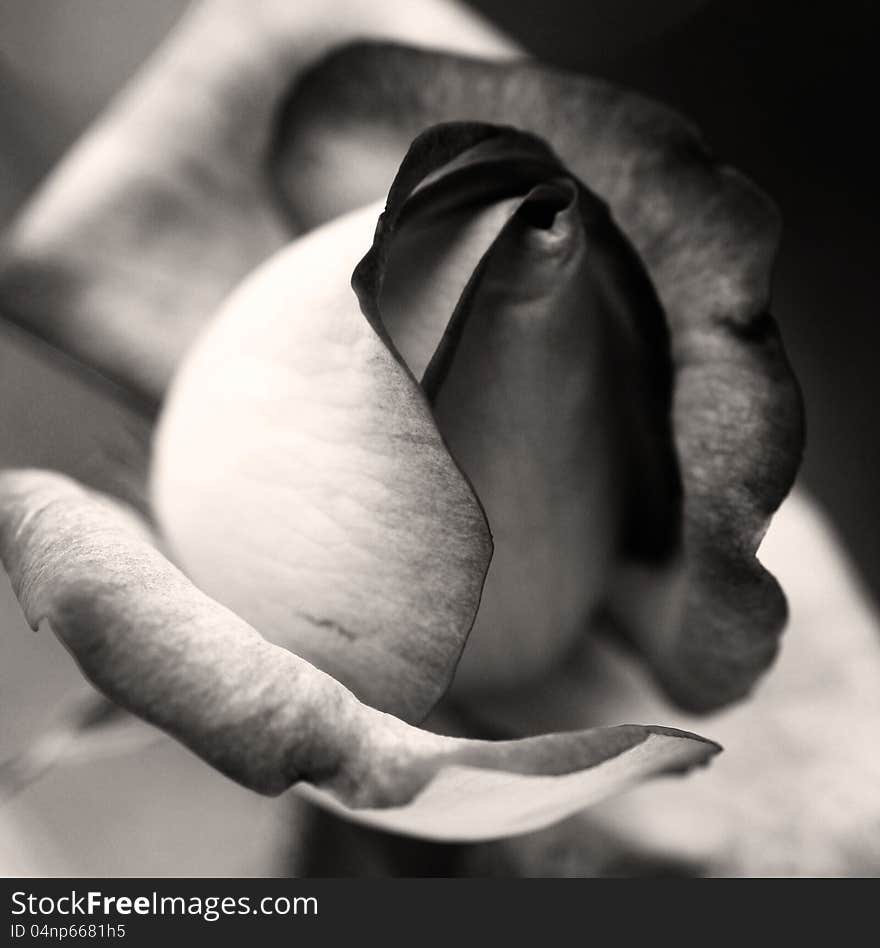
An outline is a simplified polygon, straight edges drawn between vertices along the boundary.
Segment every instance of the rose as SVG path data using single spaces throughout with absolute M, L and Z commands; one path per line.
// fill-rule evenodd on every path
M 574 83 L 570 90 L 563 79 L 534 73 L 531 67 L 498 70 L 400 50 L 382 49 L 377 79 L 398 69 L 434 78 L 425 88 L 438 94 L 431 120 L 446 118 L 451 94 L 461 101 L 456 89 L 449 90 L 448 78 L 481 77 L 485 100 L 472 107 L 493 113 L 475 116 L 507 120 L 494 96 L 530 88 L 534 97 L 548 92 L 576 96 L 590 106 L 585 113 L 591 122 L 605 109 L 630 105 L 634 123 L 657 123 L 651 132 L 663 134 L 660 158 L 645 149 L 662 139 L 637 137 L 638 127 L 604 131 L 620 155 L 633 159 L 626 172 L 645 186 L 611 201 L 615 211 L 635 217 L 631 239 L 652 246 L 654 277 L 681 315 L 678 338 L 672 333 L 692 361 L 680 372 L 677 389 L 676 430 L 685 482 L 689 596 L 684 621 L 675 615 L 663 635 L 650 636 L 632 616 L 626 626 L 666 682 L 685 701 L 703 706 L 736 696 L 749 686 L 756 672 L 772 654 L 774 634 L 780 624 L 780 601 L 777 590 L 752 559 L 759 531 L 786 487 L 797 440 L 797 412 L 770 321 L 749 322 L 761 312 L 766 291 L 766 251 L 772 242 L 772 221 L 768 221 L 762 199 L 725 172 L 712 170 L 697 153 L 691 138 L 664 112 L 633 99 L 622 103 L 618 94 L 587 83 Z M 146 390 L 161 374 L 161 358 L 145 361 L 126 338 L 108 336 L 96 351 L 81 353 Z M 91 306 L 87 309 L 81 299 L 78 317 L 94 320 L 101 295 L 113 292 L 112 280 L 83 279 L 63 253 L 47 268 L 46 240 L 37 255 L 43 277 L 54 277 L 56 291 L 83 293 Z M 25 300 L 16 283 L 28 290 L 29 244 L 40 244 L 47 226 L 56 233 L 65 231 L 64 214 L 49 213 L 45 202 L 19 233 L 16 263 L 6 277 L 11 297 L 20 307 Z M 670 211 L 664 203 L 688 211 L 687 201 L 697 197 L 719 225 L 697 247 L 663 222 L 651 219 Z M 313 119 L 308 92 L 322 86 L 321 69 L 292 100 L 288 128 L 293 129 L 293 155 L 302 142 L 327 142 L 323 128 L 310 128 L 307 135 L 299 131 Z M 376 52 L 370 48 L 346 52 L 324 68 L 324 75 L 348 75 L 376 66 Z M 718 412 L 718 392 L 732 389 L 745 397 L 739 419 L 725 418 Z M 681 178 L 664 172 L 671 141 L 673 154 L 678 149 L 696 158 L 691 165 L 681 164 Z M 339 88 L 340 102 L 330 103 L 356 130 L 360 104 L 346 102 L 347 90 Z M 287 187 L 287 201 L 306 219 L 307 214 L 324 213 L 320 205 L 304 210 L 302 191 Z M 718 323 L 689 322 L 691 305 L 703 317 L 702 307 L 717 307 Z M 409 138 L 409 129 L 384 129 L 398 133 L 402 142 L 387 148 L 395 164 Z M 699 287 L 693 285 L 696 272 L 685 266 L 696 253 L 706 253 L 706 268 L 699 271 Z M 82 345 L 68 328 L 43 324 L 43 331 L 58 332 L 67 345 Z M 366 191 L 343 197 L 346 203 L 374 196 L 376 182 L 362 183 Z M 158 353 L 168 334 L 143 333 Z M 192 207 L 174 208 L 181 221 L 199 220 Z M 310 198 L 332 192 L 305 178 Z M 239 239 L 243 230 L 248 236 L 247 252 L 254 251 L 254 227 L 237 229 Z M 743 623 L 741 603 L 733 600 L 747 596 L 753 609 Z M 699 214 L 682 213 L 682 228 L 693 228 Z M 741 464 L 734 476 L 717 468 L 736 459 Z M 581 628 L 564 628 L 561 643 L 570 643 Z M 640 220 L 636 208 L 628 206 L 650 194 Z M 289 167 L 308 170 L 326 165 L 293 161 Z M 742 249 L 744 235 L 757 242 L 749 255 Z M 559 129 L 544 130 L 561 151 Z M 579 565 L 571 558 L 559 558 L 562 571 Z M 582 128 L 572 135 L 579 150 L 586 139 Z M 370 135 L 383 132 L 381 119 L 370 122 Z M 744 418 L 750 425 L 746 439 L 736 430 Z M 725 585 L 732 576 L 738 581 L 735 595 Z M 558 115 L 559 104 L 535 115 Z M 417 115 L 409 120 L 421 128 L 426 116 Z M 743 383 L 757 380 L 757 391 L 749 392 Z M 160 365 L 147 379 L 142 367 Z M 715 285 L 708 277 L 717 268 L 719 278 Z M 626 569 L 620 584 L 633 583 Z M 228 171 L 234 162 L 215 161 Z M 698 626 L 714 626 L 711 636 Z M 42 313 L 52 315 L 57 309 L 47 306 Z M 600 162 L 609 158 L 609 150 L 600 153 Z M 163 194 L 145 189 L 154 200 Z M 43 280 L 50 295 L 53 280 Z M 777 453 L 764 472 L 768 456 Z M 132 190 L 119 187 L 131 199 Z
M 403 804 L 423 789 L 414 811 L 449 792 L 455 763 L 486 764 L 491 812 L 443 827 L 435 822 L 430 832 L 485 835 L 547 821 L 574 805 L 569 795 L 576 791 L 581 802 L 641 773 L 704 759 L 712 747 L 691 737 L 639 728 L 496 746 L 435 738 L 368 711 L 345 691 L 301 662 L 285 660 L 250 630 L 201 597 L 145 545 L 130 517 L 45 474 L 13 474 L 4 478 L 4 557 L 32 624 L 46 619 L 78 656 L 87 674 L 118 701 L 177 734 L 216 765 L 256 788 L 272 793 L 297 780 L 312 779 L 354 806 Z M 486 547 L 483 521 L 439 441 L 415 387 L 411 384 L 390 420 L 393 433 L 413 441 L 411 456 L 415 473 L 447 495 L 431 513 L 449 539 L 439 556 L 441 595 L 435 575 L 412 595 L 431 595 L 428 627 L 408 636 L 400 614 L 391 630 L 407 651 L 425 657 L 396 672 L 393 707 L 409 716 L 422 715 L 442 687 L 472 617 Z M 565 773 L 582 765 L 592 768 L 588 788 L 581 774 L 557 783 L 543 814 L 499 815 L 498 803 L 523 783 L 508 775 L 499 787 L 493 771 Z M 34 302 L 27 288 L 34 261 L 27 248 L 40 228 L 40 205 L 17 235 L 6 285 L 11 308 Z M 406 488 L 390 499 L 395 521 L 394 539 L 414 544 L 413 525 L 432 519 L 413 507 L 412 490 Z M 43 246 L 41 286 L 46 289 L 85 284 L 51 252 L 51 240 Z M 400 384 L 400 372 L 374 348 L 366 368 L 380 383 Z M 375 815 L 380 824 L 412 828 L 414 816 L 405 806 L 400 813 Z M 361 656 L 360 681 L 368 681 L 381 669 L 384 656 L 380 639 L 365 673 Z M 225 664 L 242 657 L 234 672 L 205 656 L 223 643 Z M 252 730 L 267 718 L 275 722 L 256 747 Z M 58 212 L 42 219 L 65 225 L 64 202 Z M 318 623 L 304 616 L 303 627 L 332 624 L 322 616 Z M 302 687 L 302 701 L 291 701 L 293 685 Z M 435 629 L 446 633 L 444 642 L 425 635 Z M 138 590 L 145 581 L 152 595 Z

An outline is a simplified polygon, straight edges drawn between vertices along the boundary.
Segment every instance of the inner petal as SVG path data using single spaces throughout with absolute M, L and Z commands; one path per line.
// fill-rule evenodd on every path
M 397 349 L 415 377 L 421 379 L 439 345 L 454 310 L 477 264 L 492 244 L 521 198 L 508 198 L 484 207 L 457 207 L 445 213 L 433 208 L 415 217 L 395 243 L 384 278 L 380 303 L 383 323 Z
M 563 659 L 604 609 L 623 554 L 662 558 L 676 546 L 678 482 L 669 429 L 669 372 L 662 311 L 642 268 L 602 205 L 527 138 L 503 136 L 480 144 L 428 176 L 399 211 L 386 249 L 379 305 L 381 322 L 430 399 L 441 434 L 480 498 L 493 533 L 494 551 L 477 618 L 454 681 L 459 693 L 501 689 L 538 677 Z
M 547 221 L 547 197 L 531 195 L 499 241 L 463 305 L 470 310 L 454 355 L 434 402 L 435 416 L 452 452 L 470 478 L 485 508 L 496 545 L 478 617 L 457 674 L 458 688 L 490 687 L 535 676 L 556 662 L 588 627 L 591 615 L 600 603 L 617 550 L 625 498 L 622 459 L 616 449 L 616 415 L 601 298 L 590 274 L 574 202 Z

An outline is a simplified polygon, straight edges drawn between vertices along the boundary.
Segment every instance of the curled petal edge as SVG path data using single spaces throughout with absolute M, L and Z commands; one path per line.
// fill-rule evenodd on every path
M 215 768 L 253 790 L 273 796 L 302 781 L 307 797 L 357 821 L 426 838 L 485 839 L 536 829 L 652 775 L 687 770 L 710 759 L 721 748 L 695 735 L 666 728 L 629 725 L 505 742 L 472 741 L 432 734 L 362 704 L 346 688 L 302 659 L 265 641 L 253 628 L 196 589 L 153 547 L 149 531 L 131 512 L 59 475 L 37 471 L 11 471 L 0 474 L 0 554 L 30 625 L 48 625 L 70 651 L 85 674 L 107 697 L 178 739 Z

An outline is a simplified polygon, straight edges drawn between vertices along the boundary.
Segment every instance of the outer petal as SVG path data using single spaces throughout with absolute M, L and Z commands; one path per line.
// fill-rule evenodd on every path
M 296 0 L 203 0 L 192 5 L 160 49 L 65 159 L 4 239 L 0 261 L 0 317 L 13 320 L 154 404 L 159 400 L 183 351 L 226 294 L 250 269 L 284 244 L 290 233 L 266 170 L 277 106 L 290 79 L 334 44 L 360 36 L 384 36 L 417 42 L 430 21 L 432 43 L 491 57 L 511 52 L 511 47 L 492 27 L 455 0 Z
M 289 99 L 277 161 L 294 215 L 314 222 L 341 210 L 331 183 L 358 152 L 376 157 L 376 140 L 403 148 L 422 128 L 438 122 L 462 119 L 512 124 L 543 136 L 571 169 L 611 207 L 613 215 L 648 267 L 669 320 L 675 369 L 674 427 L 685 490 L 686 583 L 683 601 L 662 604 L 670 618 L 665 628 L 652 628 L 632 612 L 631 586 L 624 582 L 618 608 L 621 619 L 649 656 L 666 688 L 682 705 L 705 710 L 743 695 L 775 654 L 777 637 L 785 618 L 785 602 L 778 585 L 753 556 L 769 519 L 790 486 L 800 458 L 803 435 L 800 398 L 772 319 L 767 314 L 770 274 L 778 233 L 776 214 L 770 202 L 745 179 L 712 161 L 693 129 L 671 110 L 600 81 L 558 73 L 528 63 L 498 65 L 389 45 L 360 44 L 337 53 L 304 77 Z M 387 161 L 363 163 L 359 191 L 345 195 L 355 201 L 374 195 L 389 175 Z M 647 612 L 658 616 L 660 602 Z
M 719 748 L 686 732 L 631 726 L 493 744 L 432 735 L 359 703 L 344 687 L 297 656 L 267 643 L 248 625 L 197 590 L 150 545 L 148 533 L 132 514 L 56 475 L 37 472 L 10 472 L 0 475 L 0 553 L 31 625 L 47 622 L 71 651 L 88 677 L 112 699 L 174 735 L 217 769 L 259 792 L 277 794 L 299 780 L 316 786 L 309 795 L 362 821 L 427 837 L 484 838 L 536 828 L 647 776 L 704 762 Z

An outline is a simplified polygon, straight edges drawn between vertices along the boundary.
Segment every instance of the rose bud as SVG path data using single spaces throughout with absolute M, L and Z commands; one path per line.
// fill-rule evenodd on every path
M 542 826 L 645 777 L 702 763 L 718 748 L 687 733 L 631 726 L 492 743 L 444 737 L 416 728 L 448 689 L 461 707 L 547 681 L 588 638 L 611 627 L 682 706 L 706 710 L 744 695 L 774 655 L 785 614 L 783 593 L 754 556 L 763 531 L 794 477 L 802 438 L 799 397 L 767 306 L 777 219 L 756 188 L 710 160 L 691 129 L 669 110 L 603 83 L 522 63 L 494 64 L 381 43 L 344 48 L 285 86 L 302 57 L 279 54 L 281 39 L 272 33 L 272 56 L 237 59 L 242 87 L 208 63 L 204 36 L 235 37 L 229 20 L 200 9 L 111 115 L 82 145 L 11 233 L 0 278 L 0 301 L 11 318 L 121 385 L 139 413 L 160 412 L 144 506 L 152 525 L 52 474 L 11 472 L 0 480 L 0 551 L 32 626 L 47 622 L 75 655 L 87 677 L 114 701 L 175 736 L 223 772 L 268 794 L 297 782 L 322 805 L 377 826 L 438 838 L 487 838 Z M 179 75 L 190 75 L 196 95 L 179 94 Z M 162 544 L 183 573 L 153 547 Z

